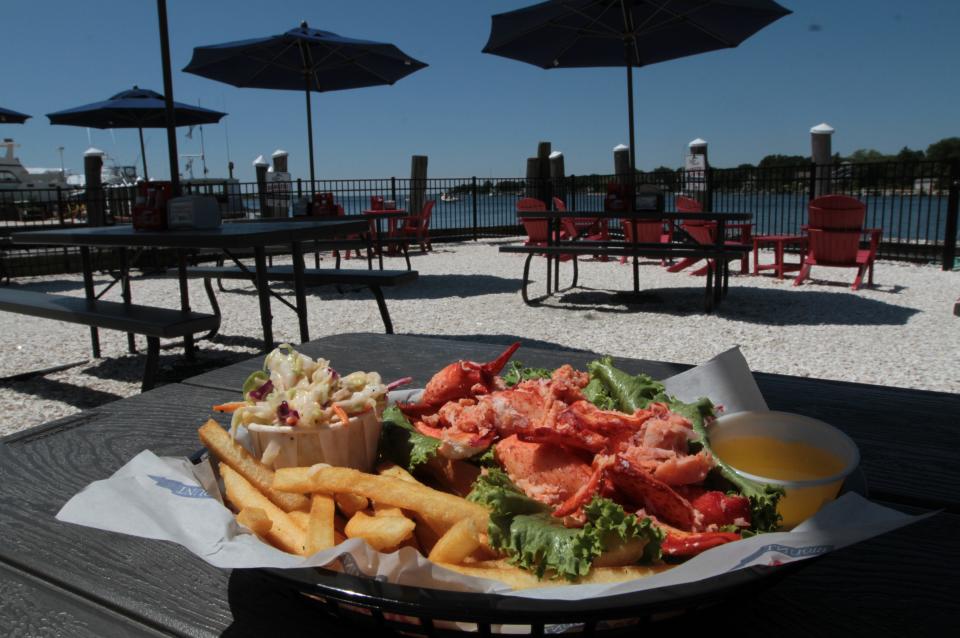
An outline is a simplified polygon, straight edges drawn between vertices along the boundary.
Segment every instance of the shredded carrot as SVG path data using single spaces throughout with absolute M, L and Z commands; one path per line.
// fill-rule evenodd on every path
M 345 411 L 340 405 L 334 404 L 332 407 L 333 410 L 344 424 L 347 424 L 349 420 L 349 417 Z
M 223 404 L 215 405 L 211 408 L 216 412 L 225 413 L 232 413 L 241 407 L 242 407 L 248 404 L 242 400 L 237 402 L 228 402 Z

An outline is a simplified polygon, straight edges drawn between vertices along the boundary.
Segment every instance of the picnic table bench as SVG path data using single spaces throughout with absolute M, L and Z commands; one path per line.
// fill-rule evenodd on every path
M 100 300 L 89 300 L 85 298 L 10 288 L 0 288 L 0 310 L 43 318 L 144 335 L 147 341 L 148 350 L 142 381 L 142 390 L 146 391 L 154 387 L 159 361 L 159 338 L 170 338 L 183 337 L 201 332 L 215 332 L 220 326 L 220 316 L 211 314 Z
M 316 268 L 303 270 L 303 285 L 308 286 L 335 285 L 355 285 L 369 288 L 375 297 L 386 333 L 393 334 L 393 326 L 386 304 L 382 288 L 401 285 L 415 281 L 418 277 L 418 272 L 410 270 L 362 270 L 322 269 Z M 248 280 L 257 286 L 256 273 L 242 265 L 235 266 L 196 266 L 186 268 L 186 276 L 196 278 L 202 277 L 209 300 L 216 314 L 220 315 L 219 306 L 214 295 L 210 280 L 215 279 Z M 266 269 L 266 280 L 272 281 L 293 283 L 296 275 L 292 266 L 271 266 Z M 172 270 L 167 273 L 171 276 L 179 276 L 179 270 Z M 281 297 L 274 295 L 283 303 L 290 304 Z

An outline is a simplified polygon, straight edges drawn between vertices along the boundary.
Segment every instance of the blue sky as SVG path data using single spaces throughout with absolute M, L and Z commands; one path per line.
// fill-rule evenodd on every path
M 389 86 L 312 95 L 317 178 L 408 177 L 411 154 L 428 154 L 431 177 L 498 177 L 522 175 L 540 140 L 564 152 L 568 173 L 612 172 L 612 147 L 627 140 L 625 73 L 622 69 L 543 69 L 480 52 L 489 34 L 490 15 L 532 4 L 532 0 L 358 0 L 335 2 L 312 0 L 167 0 L 175 99 L 229 112 L 220 125 L 204 127 L 207 163 L 211 176 L 226 176 L 228 151 L 241 181 L 253 180 L 252 160 L 280 148 L 289 151 L 292 174 L 307 177 L 305 102 L 303 92 L 241 89 L 181 72 L 196 46 L 278 34 L 305 20 L 312 26 L 348 36 L 390 42 L 431 66 Z M 653 65 L 635 71 L 638 168 L 681 165 L 687 142 L 699 136 L 709 141 L 712 165 L 727 166 L 759 161 L 766 153 L 809 154 L 809 128 L 825 120 L 835 128 L 833 150 L 846 154 L 863 147 L 893 153 L 905 146 L 922 149 L 944 137 L 960 135 L 957 115 L 960 3 L 955 0 L 780 0 L 795 13 L 764 29 L 737 48 Z M 16 138 L 20 157 L 27 166 L 60 166 L 59 146 L 64 146 L 65 167 L 82 170 L 82 153 L 92 143 L 123 165 L 139 161 L 136 130 L 101 131 L 50 125 L 44 114 L 104 99 L 133 85 L 163 91 L 155 1 L 145 0 L 48 1 L 44 2 L 3 2 L 0 59 L 4 59 L 0 105 L 35 116 L 25 125 L 0 125 L 0 136 Z M 160 178 L 168 172 L 165 132 L 150 129 L 145 132 L 151 177 Z M 182 129 L 178 136 L 179 153 L 200 153 L 199 134 L 186 140 Z

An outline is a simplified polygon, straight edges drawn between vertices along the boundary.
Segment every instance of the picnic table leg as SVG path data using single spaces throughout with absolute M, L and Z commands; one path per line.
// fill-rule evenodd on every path
M 380 226 L 381 220 L 378 218 L 374 220 L 375 236 L 376 248 L 378 256 L 378 264 L 381 271 L 384 269 L 383 258 L 383 249 Z
M 304 272 L 304 265 L 302 249 L 300 242 L 295 241 L 291 243 L 295 293 L 297 311 L 300 331 L 301 343 L 309 341 L 309 332 L 307 318 L 307 311 L 305 295 Z
M 81 245 L 80 249 L 83 272 L 83 277 L 85 296 L 89 303 L 94 303 L 96 296 L 94 288 L 91 257 L 89 247 Z M 93 358 L 100 358 L 101 354 L 98 329 L 97 327 L 91 325 L 90 329 Z
M 128 252 L 125 247 L 121 247 L 119 255 L 120 261 L 121 287 L 121 293 L 122 299 L 125 305 L 129 306 L 132 301 L 129 273 L 129 267 Z M 128 348 L 128 352 L 132 354 L 137 353 L 135 338 L 135 334 L 127 332 Z
M 257 246 L 254 248 L 255 254 L 256 278 L 256 285 L 258 293 L 265 348 L 268 351 L 272 351 L 274 347 L 274 343 L 272 329 L 272 320 L 269 297 L 265 251 L 264 246 Z
M 705 311 L 708 313 L 712 312 L 714 306 L 713 283 L 713 274 L 710 260 L 708 258 L 706 267 L 707 271 L 705 279 Z
M 187 273 L 187 252 L 183 249 L 178 249 L 177 253 L 178 261 L 178 273 L 181 311 L 185 312 L 190 312 L 189 291 Z M 195 352 L 194 339 L 192 334 L 184 335 L 184 347 L 185 355 L 188 360 L 193 360 L 195 356 Z

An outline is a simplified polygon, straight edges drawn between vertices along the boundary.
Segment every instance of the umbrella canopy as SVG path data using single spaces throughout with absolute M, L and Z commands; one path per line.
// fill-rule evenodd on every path
M 0 108 L 0 123 L 24 123 L 27 118 L 28 120 L 31 116 L 7 109 L 3 108 Z
M 121 92 L 104 101 L 89 104 L 53 113 L 47 115 L 51 124 L 80 126 L 104 129 L 117 128 L 137 128 L 140 132 L 141 154 L 144 166 L 144 178 L 148 177 L 142 132 L 142 128 L 167 128 L 167 122 L 164 95 L 134 86 L 133 89 Z M 174 102 L 174 126 L 178 127 L 217 123 L 226 113 L 181 103 Z
M 192 59 L 184 71 L 240 87 L 306 91 L 310 171 L 311 183 L 315 178 L 314 171 L 310 93 L 332 91 L 391 84 L 427 65 L 405 54 L 394 45 L 343 37 L 333 33 L 310 28 L 305 23 L 280 35 L 195 48 Z
M 631 170 L 635 170 L 632 74 L 633 68 L 719 49 L 735 47 L 762 28 L 792 12 L 771 0 L 554 0 L 493 16 L 490 36 L 483 52 L 519 60 L 547 69 L 565 67 L 627 67 Z

